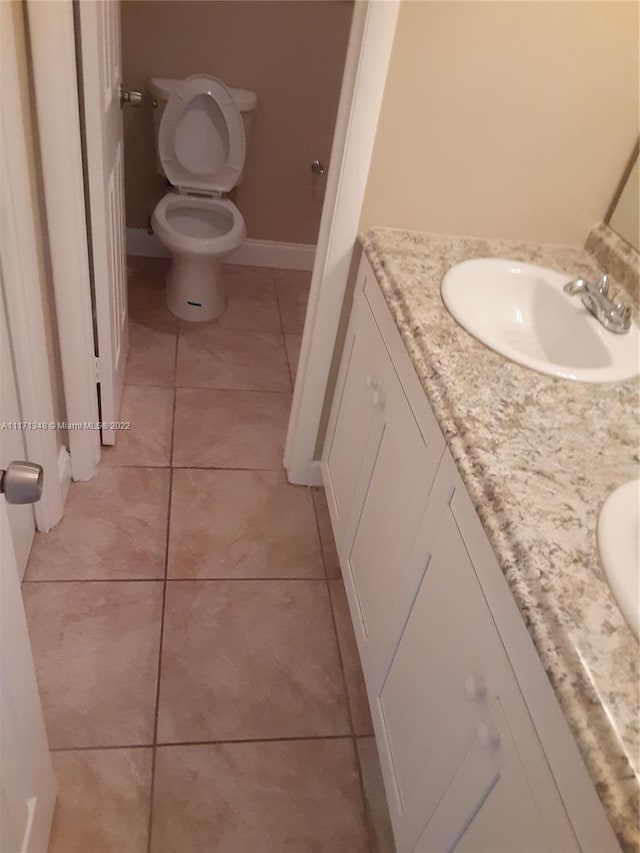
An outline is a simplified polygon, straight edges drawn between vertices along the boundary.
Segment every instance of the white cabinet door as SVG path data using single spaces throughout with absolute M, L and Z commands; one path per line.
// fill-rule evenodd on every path
M 375 397 L 381 418 L 381 427 L 371 439 L 366 453 L 371 464 L 362 468 L 362 487 L 345 536 L 347 545 L 345 570 L 347 587 L 352 587 L 352 616 L 362 655 L 367 657 L 367 644 L 377 644 L 409 569 L 411 552 L 426 509 L 442 448 L 439 442 L 436 447 L 428 445 L 419 427 L 388 355 L 375 371 L 378 381 Z
M 380 379 L 380 370 L 388 358 L 381 338 L 370 311 L 363 299 L 358 298 L 355 303 L 345 345 L 328 434 L 323 455 L 323 477 L 332 518 L 335 538 L 339 553 L 343 551 L 345 529 L 349 519 L 364 459 L 367 454 L 367 444 L 373 425 L 377 420 L 376 431 L 380 432 L 381 412 L 374 404 L 374 395 Z
M 500 700 L 496 700 L 479 736 L 478 734 L 451 782 L 415 848 L 413 853 L 435 853 L 439 851 L 455 851 L 467 853 L 540 853 L 554 849 L 511 735 Z
M 386 677 L 374 702 L 373 713 L 396 841 L 399 850 L 413 850 L 440 803 L 444 809 L 438 834 L 448 839 L 444 849 L 450 849 L 497 779 L 515 743 L 536 809 L 544 818 L 545 852 L 576 850 L 575 840 L 555 785 L 449 504 L 439 518 L 427 568 Z M 453 461 L 445 457 L 438 477 L 447 477 L 447 464 Z M 484 749 L 473 751 L 481 730 Z

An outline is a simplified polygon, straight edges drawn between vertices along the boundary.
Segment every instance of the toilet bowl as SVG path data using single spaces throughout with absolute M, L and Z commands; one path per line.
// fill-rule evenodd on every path
M 241 180 L 246 154 L 246 140 L 242 116 L 232 93 L 221 81 L 209 75 L 194 75 L 181 81 L 175 81 L 160 120 L 157 137 L 159 162 L 173 189 L 160 200 L 152 214 L 151 223 L 154 232 L 172 255 L 172 266 L 167 279 L 166 299 L 169 310 L 183 320 L 204 321 L 216 318 L 224 311 L 225 297 L 221 263 L 224 257 L 238 248 L 246 238 L 246 228 L 240 210 L 224 195 Z
M 225 307 L 225 295 L 221 269 L 221 260 L 241 245 L 247 236 L 243 216 L 232 202 L 224 198 L 192 196 L 177 192 L 170 192 L 160 200 L 152 216 L 152 225 L 154 232 L 172 255 L 172 266 L 167 278 L 166 301 L 170 312 L 183 319 L 193 321 L 206 321 L 220 316 Z

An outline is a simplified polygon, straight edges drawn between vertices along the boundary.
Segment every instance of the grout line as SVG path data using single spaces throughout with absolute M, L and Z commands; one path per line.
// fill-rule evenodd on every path
M 318 514 L 313 492 L 311 496 L 317 533 L 319 541 L 325 575 L 324 577 L 329 604 L 335 639 L 337 647 L 339 661 L 348 713 L 351 737 L 355 736 L 355 730 L 349 694 L 347 687 L 347 682 L 346 675 L 338 631 L 329 578 L 327 571 L 327 567 L 322 546 L 322 539 Z
M 287 389 L 256 388 L 238 387 L 222 387 L 199 385 L 190 385 L 176 384 L 174 389 L 187 390 L 193 390 L 217 392 L 232 392 L 253 393 L 291 395 L 292 391 L 291 388 Z M 290 381 L 290 376 L 288 366 L 286 369 L 287 380 Z M 144 387 L 165 387 L 163 386 L 141 386 Z
M 134 744 L 86 746 L 78 747 L 59 747 L 51 748 L 49 752 L 76 752 L 94 750 L 139 749 L 154 749 L 158 747 L 175 747 L 254 743 L 268 743 L 310 741 L 335 740 L 351 741 L 355 740 L 349 733 L 341 734 L 311 735 L 242 738 L 160 742 L 156 744 Z
M 357 737 L 351 700 L 347 685 L 347 679 L 339 636 L 333 598 L 331 594 L 331 580 L 328 573 L 324 546 L 321 532 L 319 515 L 316 500 L 316 492 L 312 489 L 312 501 L 325 572 L 325 578 L 327 593 L 329 597 L 331 613 L 336 640 L 349 716 L 352 747 L 358 774 L 358 778 L 361 797 L 362 815 L 365 830 L 369 843 L 370 850 L 375 851 L 377 846 L 370 820 L 366 817 L 368 808 L 365 789 L 363 772 L 357 747 Z
M 155 786 L 156 756 L 157 748 L 159 709 L 161 684 L 164 632 L 167 594 L 168 590 L 168 569 L 171 522 L 171 514 L 173 495 L 173 467 L 170 468 L 169 497 L 167 511 L 167 522 L 165 538 L 165 555 L 162 604 L 160 626 L 160 634 L 158 660 L 154 718 L 153 745 L 149 804 L 147 850 L 150 853 L 153 818 L 153 809 Z M 176 393 L 174 387 L 173 394 L 173 410 L 170 451 L 170 464 L 173 460 L 176 407 Z M 174 356 L 175 362 L 174 366 L 177 370 L 178 346 L 178 341 L 176 337 L 175 352 Z
M 200 466 L 193 464 L 171 465 L 143 465 L 131 463 L 132 464 L 120 464 L 110 463 L 104 468 L 144 468 L 158 470 L 167 470 L 171 468 L 175 470 L 200 470 L 231 471 L 258 472 L 272 473 L 277 472 L 282 474 L 285 473 L 285 469 L 281 467 L 276 468 L 236 467 L 214 466 L 216 465 L 206 466 Z M 304 486 L 299 487 L 304 489 Z
M 35 579 L 23 580 L 22 584 L 43 584 L 100 583 L 114 583 L 118 584 L 131 583 L 178 583 L 244 582 L 248 581 L 255 582 L 298 582 L 302 581 L 319 582 L 324 582 L 326 577 L 292 576 L 283 576 L 211 577 L 198 577 L 188 578 L 164 576 L 160 575 L 152 578 L 111 578 L 107 577 L 91 578 Z

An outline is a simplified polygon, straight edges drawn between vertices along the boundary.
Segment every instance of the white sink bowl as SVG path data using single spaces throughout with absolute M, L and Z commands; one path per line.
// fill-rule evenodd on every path
M 614 491 L 606 500 L 599 515 L 597 527 L 597 537 L 601 560 L 610 588 L 623 615 L 637 638 L 640 630 L 640 479 L 626 483 Z
M 471 334 L 488 347 L 514 361 L 540 372 L 561 378 L 591 383 L 619 381 L 631 378 L 640 372 L 640 341 L 638 328 L 633 322 L 628 334 L 616 334 L 606 330 L 584 306 L 580 297 L 563 293 L 563 285 L 575 277 L 538 266 L 509 260 L 488 258 L 465 261 L 451 268 L 443 278 L 441 289 L 443 302 L 456 321 Z

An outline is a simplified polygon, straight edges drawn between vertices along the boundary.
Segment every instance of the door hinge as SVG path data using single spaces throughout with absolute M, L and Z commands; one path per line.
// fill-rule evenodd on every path
M 100 361 L 99 357 L 96 356 L 94 359 L 95 369 L 95 375 L 96 383 L 100 383 L 101 379 L 100 372 Z

